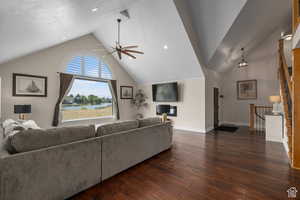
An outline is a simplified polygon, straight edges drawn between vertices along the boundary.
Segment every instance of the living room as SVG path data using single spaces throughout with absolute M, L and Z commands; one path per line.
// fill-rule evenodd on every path
M 0 25 L 1 45 L 0 66 L 1 88 L 1 107 L 0 111 L 2 127 L 0 142 L 0 199 L 6 200 L 23 199 L 210 199 L 236 198 L 247 199 L 275 199 L 294 198 L 300 186 L 298 138 L 296 128 L 296 109 L 293 92 L 289 90 L 289 80 L 296 76 L 295 66 L 297 33 L 294 29 L 295 11 L 292 1 L 268 0 L 239 1 L 203 0 L 198 1 L 168 0 L 163 1 L 125 0 L 74 2 L 57 0 L 49 2 L 29 1 L 19 2 L 14 0 L 0 5 L 0 15 L 4 22 Z

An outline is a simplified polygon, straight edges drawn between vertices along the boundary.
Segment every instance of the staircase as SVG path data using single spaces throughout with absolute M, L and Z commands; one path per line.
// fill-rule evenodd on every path
M 288 67 L 286 60 L 284 49 L 284 40 L 279 40 L 279 67 L 278 71 L 280 83 L 280 93 L 282 100 L 284 110 L 285 126 L 287 138 L 287 143 L 288 149 L 289 159 L 292 160 L 293 144 L 293 136 L 292 125 L 293 113 L 292 108 L 293 104 L 292 103 L 293 96 L 292 83 L 292 77 L 293 77 L 291 68 Z
M 272 113 L 272 107 L 268 106 L 263 106 L 252 104 L 250 104 L 250 117 L 249 126 L 252 133 L 255 133 L 260 135 L 264 135 L 265 133 L 265 115 L 273 114 Z

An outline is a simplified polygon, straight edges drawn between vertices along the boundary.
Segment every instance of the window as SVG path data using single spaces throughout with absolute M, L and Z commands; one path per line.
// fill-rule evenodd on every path
M 72 58 L 72 60 L 68 63 L 66 73 L 91 77 L 94 77 L 106 79 L 112 79 L 112 74 L 108 66 L 108 65 L 101 61 L 97 58 L 93 56 L 77 56 Z
M 113 115 L 113 111 L 112 94 L 108 82 L 104 80 L 102 81 L 97 80 L 96 78 L 111 79 L 112 75 L 107 65 L 100 61 L 95 57 L 87 56 L 80 57 L 75 57 L 68 63 L 66 73 L 74 74 L 75 75 L 79 75 L 74 81 L 72 86 L 69 92 L 63 101 L 61 110 L 62 112 L 62 120 L 67 121 L 85 119 L 89 119 L 103 117 L 110 117 Z M 80 76 L 91 77 L 86 79 L 81 77 Z

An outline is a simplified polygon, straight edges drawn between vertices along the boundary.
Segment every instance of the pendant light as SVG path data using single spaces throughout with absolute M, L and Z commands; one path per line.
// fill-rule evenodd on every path
M 248 63 L 245 59 L 244 52 L 244 48 L 241 48 L 242 55 L 242 59 L 241 60 L 238 64 L 238 68 L 247 67 L 248 65 Z

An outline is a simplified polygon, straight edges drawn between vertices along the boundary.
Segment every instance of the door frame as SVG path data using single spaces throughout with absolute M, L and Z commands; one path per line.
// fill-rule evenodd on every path
M 215 129 L 219 127 L 219 109 L 220 105 L 219 98 L 219 88 L 215 87 L 213 89 L 213 120 L 214 118 L 213 123 Z

